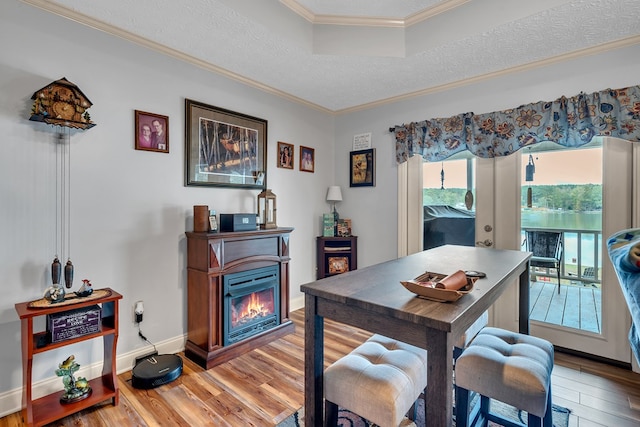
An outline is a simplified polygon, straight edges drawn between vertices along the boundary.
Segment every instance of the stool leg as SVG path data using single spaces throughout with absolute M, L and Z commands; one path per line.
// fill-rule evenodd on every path
M 468 413 L 469 409 L 469 390 L 456 386 L 455 389 L 456 410 L 455 408 L 456 416 L 456 427 L 468 427 L 469 425 Z
M 546 427 L 553 427 L 553 418 L 552 399 L 551 384 L 547 392 L 548 393 L 547 400 L 547 407 L 543 420 L 543 426 Z
M 336 427 L 338 422 L 338 409 L 339 411 L 338 405 L 325 399 L 325 427 Z
M 540 417 L 530 414 L 528 414 L 528 427 L 542 427 L 542 421 Z
M 480 411 L 477 425 L 479 425 L 483 427 L 487 427 L 488 425 L 490 410 L 490 398 L 486 396 L 480 395 Z

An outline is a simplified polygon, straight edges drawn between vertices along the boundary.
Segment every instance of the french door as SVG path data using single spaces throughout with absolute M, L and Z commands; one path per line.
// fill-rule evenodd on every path
M 606 254 L 606 239 L 615 232 L 632 226 L 632 211 L 634 194 L 632 188 L 633 146 L 627 141 L 604 137 L 602 145 L 603 194 L 601 251 L 602 255 L 602 283 L 601 292 L 602 306 L 601 333 L 591 332 L 533 320 L 530 327 L 531 334 L 547 339 L 557 346 L 626 363 L 631 362 L 631 354 L 627 339 L 630 317 L 613 268 Z M 513 155 L 498 159 L 483 161 L 488 172 L 484 173 L 478 168 L 477 187 L 486 190 L 493 187 L 493 203 L 477 204 L 476 232 L 481 232 L 482 224 L 491 221 L 499 225 L 494 236 L 496 248 L 520 249 L 521 156 Z M 512 286 L 510 292 L 505 294 L 494 306 L 493 324 L 499 327 L 516 330 L 518 317 L 516 287 Z
M 606 254 L 606 238 L 616 232 L 633 226 L 632 207 L 636 205 L 632 172 L 634 155 L 640 157 L 629 142 L 611 138 L 603 138 L 603 168 L 602 249 L 602 317 L 600 334 L 535 321 L 531 322 L 531 333 L 549 340 L 557 346 L 627 363 L 632 359 L 627 337 L 630 324 L 630 317 L 613 268 Z M 499 249 L 521 250 L 521 165 L 520 155 L 515 154 L 510 156 L 489 159 L 475 158 L 475 181 L 474 194 L 476 246 L 493 247 Z M 517 286 L 511 286 L 496 303 L 490 313 L 490 323 L 495 326 L 518 331 L 518 301 Z M 416 236 L 416 228 L 422 227 L 415 219 L 416 215 L 400 217 L 400 224 L 412 217 L 404 229 L 399 225 L 399 235 L 406 232 L 408 236 Z M 407 193 L 402 191 L 403 185 L 399 181 L 399 194 L 404 194 L 399 197 L 399 210 L 414 210 L 416 206 L 407 206 Z M 409 163 L 409 170 L 419 167 L 419 163 Z M 410 194 L 416 194 L 413 188 Z M 444 162 L 443 171 L 447 168 Z

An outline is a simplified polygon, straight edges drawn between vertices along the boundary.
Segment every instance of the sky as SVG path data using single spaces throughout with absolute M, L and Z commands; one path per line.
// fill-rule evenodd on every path
M 532 153 L 535 168 L 534 179 L 531 185 L 585 184 L 589 183 L 597 184 L 602 182 L 602 148 L 591 148 L 587 149 L 565 150 Z M 443 166 L 445 174 L 444 188 L 466 188 L 466 160 L 457 160 L 424 164 L 424 173 L 423 178 L 424 188 L 440 188 L 441 184 L 440 174 Z M 513 155 L 523 155 L 521 176 L 522 184 L 526 186 L 525 177 L 525 169 L 528 162 L 529 153 L 523 149 Z

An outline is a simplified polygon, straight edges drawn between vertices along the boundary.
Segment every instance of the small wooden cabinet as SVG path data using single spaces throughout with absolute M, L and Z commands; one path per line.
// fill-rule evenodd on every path
M 357 269 L 357 236 L 352 236 L 348 237 L 317 237 L 317 279 L 319 279 Z
M 118 335 L 118 301 L 123 297 L 112 289 L 105 288 L 107 295 L 103 297 L 90 299 L 72 305 L 53 305 L 43 308 L 32 308 L 29 302 L 15 303 L 15 308 L 21 321 L 21 332 L 23 375 L 22 416 L 24 424 L 28 426 L 42 426 L 50 423 L 104 401 L 111 398 L 113 405 L 118 405 L 119 398 L 116 368 L 116 346 Z M 103 337 L 104 357 L 103 361 L 102 376 L 89 381 L 92 391 L 88 398 L 72 403 L 61 403 L 60 398 L 64 393 L 62 379 L 60 383 L 60 391 L 34 400 L 32 393 L 32 383 L 33 361 L 34 354 L 43 353 L 50 350 L 98 337 Z M 101 303 L 102 308 L 101 331 L 55 343 L 48 342 L 46 331 L 34 332 L 34 318 L 90 306 Z M 51 367 L 52 372 L 58 367 L 56 365 Z

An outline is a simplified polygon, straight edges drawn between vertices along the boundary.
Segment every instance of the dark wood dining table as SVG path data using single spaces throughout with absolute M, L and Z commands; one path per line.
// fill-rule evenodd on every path
M 428 353 L 427 386 L 425 400 L 425 418 L 428 426 L 451 426 L 453 405 L 453 348 L 457 338 L 512 285 L 519 282 L 519 332 L 529 334 L 529 264 L 530 252 L 450 245 L 446 245 L 302 285 L 300 289 L 305 295 L 305 426 L 323 426 L 324 319 L 330 319 L 427 349 Z M 450 274 L 458 270 L 484 272 L 486 277 L 477 280 L 472 291 L 453 302 L 436 302 L 419 297 L 402 286 L 401 281 L 412 279 L 426 272 Z

